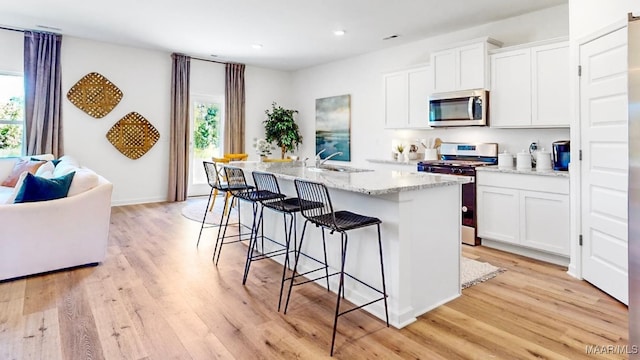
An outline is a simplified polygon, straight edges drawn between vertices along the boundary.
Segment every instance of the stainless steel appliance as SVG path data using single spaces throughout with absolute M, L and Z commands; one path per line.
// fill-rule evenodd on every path
M 570 141 L 566 140 L 562 141 L 557 141 L 552 143 L 552 156 L 553 170 L 568 171 L 568 167 L 570 160 Z
M 445 93 L 433 94 L 429 99 L 429 125 L 433 127 L 472 126 L 483 126 L 488 124 L 487 118 L 488 112 L 488 91 L 483 89 L 477 89 L 473 90 L 469 90 Z
M 498 144 L 494 143 L 442 143 L 440 147 L 441 160 L 419 162 L 417 166 L 418 171 L 434 173 L 458 175 L 471 177 L 473 182 L 462 185 L 462 199 L 461 203 L 462 221 L 461 227 L 462 243 L 470 245 L 479 245 L 481 241 L 477 236 L 476 192 L 475 181 L 476 167 L 498 164 Z
M 628 254 L 629 310 L 629 346 L 640 346 L 640 17 L 634 17 L 629 13 L 628 34 L 628 110 L 629 143 L 628 216 Z M 631 360 L 640 358 L 638 353 L 628 355 Z

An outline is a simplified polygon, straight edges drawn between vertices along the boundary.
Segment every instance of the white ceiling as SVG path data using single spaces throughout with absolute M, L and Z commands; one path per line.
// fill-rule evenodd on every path
M 0 26 L 22 29 L 48 31 L 40 26 L 54 27 L 62 30 L 49 30 L 72 36 L 171 52 L 180 52 L 196 57 L 214 59 L 284 70 L 296 70 L 457 30 L 565 3 L 569 0 L 295 0 L 183 0 L 179 1 L 165 0 L 20 0 L 0 2 Z M 337 38 L 332 32 L 337 29 L 345 29 L 346 35 Z M 395 40 L 381 40 L 392 34 L 400 35 Z M 263 44 L 261 49 L 253 49 L 252 44 Z

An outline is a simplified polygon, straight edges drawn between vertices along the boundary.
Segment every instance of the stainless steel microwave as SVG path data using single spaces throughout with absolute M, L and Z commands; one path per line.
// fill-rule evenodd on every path
M 434 94 L 429 97 L 429 125 L 433 127 L 474 126 L 484 126 L 488 124 L 487 118 L 488 102 L 488 91 L 483 89 L 477 89 L 473 90 L 468 90 L 444 93 Z

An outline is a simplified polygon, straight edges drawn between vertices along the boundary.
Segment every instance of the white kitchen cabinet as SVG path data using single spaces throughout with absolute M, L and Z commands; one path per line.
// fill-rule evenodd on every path
M 433 92 L 435 93 L 474 89 L 489 89 L 489 73 L 488 50 L 501 46 L 501 42 L 488 38 L 477 39 L 455 47 L 435 52 L 431 54 L 431 61 L 433 77 Z
M 568 257 L 570 249 L 569 230 L 569 181 L 568 177 L 533 175 L 482 171 L 478 171 L 476 177 L 477 186 L 478 228 L 478 236 L 484 240 L 486 239 L 561 256 Z
M 567 41 L 552 40 L 551 42 L 538 43 L 534 45 L 530 44 L 496 50 L 490 55 L 491 69 L 490 120 L 490 127 L 515 128 L 535 128 L 568 127 L 570 120 L 570 106 L 569 95 L 570 91 L 569 70 L 569 47 Z
M 478 228 L 478 237 L 485 237 L 510 243 L 519 244 L 519 197 L 518 190 L 501 188 L 489 186 L 477 186 L 477 200 L 479 205 L 477 214 Z
M 384 75 L 385 109 L 385 128 L 430 128 L 428 124 L 429 108 L 429 97 L 432 92 L 432 82 L 430 66 L 417 67 Z

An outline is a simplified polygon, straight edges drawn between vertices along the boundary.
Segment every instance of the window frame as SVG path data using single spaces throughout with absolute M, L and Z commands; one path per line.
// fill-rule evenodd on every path
M 14 76 L 22 78 L 22 94 L 23 104 L 22 115 L 23 115 L 21 120 L 14 120 L 0 119 L 0 125 L 22 125 L 22 137 L 21 141 L 20 156 L 24 156 L 26 153 L 26 119 L 25 114 L 26 110 L 24 105 L 24 101 L 26 96 L 26 91 L 24 84 L 24 73 L 20 72 L 0 70 L 0 76 Z M 0 155 L 0 159 L 1 158 L 7 157 Z

